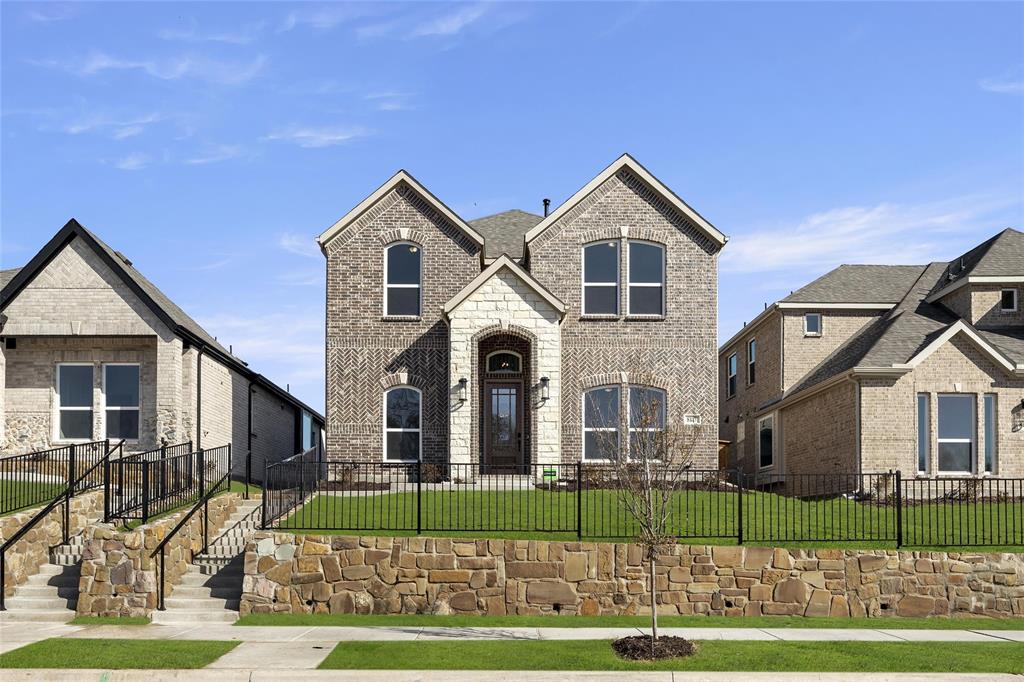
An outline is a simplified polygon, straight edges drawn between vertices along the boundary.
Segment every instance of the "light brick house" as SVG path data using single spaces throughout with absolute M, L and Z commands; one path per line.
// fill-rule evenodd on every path
M 482 465 L 498 469 L 604 459 L 593 433 L 614 423 L 627 423 L 631 402 L 664 405 L 664 422 L 706 424 L 695 454 L 696 466 L 715 467 L 717 406 L 714 358 L 717 293 L 717 258 L 726 238 L 627 154 L 622 156 L 546 217 L 516 210 L 466 222 L 405 171 L 400 171 L 319 237 L 327 262 L 327 451 L 329 459 L 380 462 L 416 461 Z
M 5 453 L 26 452 L 77 441 L 126 438 L 128 450 L 139 451 L 158 447 L 162 438 L 171 443 L 191 440 L 196 447 L 212 447 L 232 443 L 235 473 L 242 471 L 249 450 L 259 474 L 264 460 L 286 457 L 319 438 L 323 418 L 308 406 L 247 366 L 140 274 L 126 257 L 115 251 L 74 220 L 69 221 L 24 268 L 0 271 L 0 448 Z
M 1024 477 L 1024 233 L 1009 228 L 952 261 L 911 266 L 843 265 L 772 305 L 719 348 L 719 434 L 730 443 L 730 464 L 749 472 L 777 473 L 880 472 L 899 469 L 905 475 L 957 475 Z

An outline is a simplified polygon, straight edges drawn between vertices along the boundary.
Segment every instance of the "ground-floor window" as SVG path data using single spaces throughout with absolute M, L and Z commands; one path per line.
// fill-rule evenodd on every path
M 140 366 L 136 364 L 106 364 L 103 368 L 104 372 L 103 379 L 104 413 L 106 437 L 112 439 L 139 440 L 140 408 Z
M 89 364 L 69 364 L 57 364 L 56 384 L 58 413 L 56 440 L 73 441 L 87 441 L 92 438 L 93 418 L 93 366 Z
M 774 465 L 775 455 L 774 422 L 774 415 L 769 415 L 759 419 L 757 423 L 758 438 L 757 442 L 758 458 L 760 468 L 766 468 Z
M 937 421 L 938 439 L 938 470 L 943 473 L 971 473 L 975 450 L 975 407 L 976 397 L 972 394 L 938 395 L 938 417 Z
M 620 390 L 618 386 L 604 386 L 585 391 L 583 395 L 583 460 L 606 460 L 616 458 L 619 451 L 619 434 L 620 422 L 619 413 Z
M 984 410 L 985 460 L 984 464 L 985 472 L 990 473 L 996 471 L 997 449 L 997 439 L 996 394 L 986 394 L 984 397 Z
M 395 387 L 384 393 L 385 417 L 384 460 L 389 461 L 419 461 L 421 453 L 421 391 L 411 387 Z
M 655 435 L 666 428 L 667 415 L 665 391 L 656 388 L 630 385 L 629 390 L 629 456 L 656 459 L 663 458 L 660 451 L 663 447 Z
M 926 393 L 921 393 L 917 395 L 917 468 L 918 472 L 923 473 L 927 472 L 930 449 L 930 424 L 929 413 L 930 415 L 929 402 L 930 396 Z

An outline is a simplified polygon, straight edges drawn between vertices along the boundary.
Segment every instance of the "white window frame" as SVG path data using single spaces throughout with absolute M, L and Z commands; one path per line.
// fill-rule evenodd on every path
M 54 410 L 52 420 L 52 441 L 56 443 L 79 443 L 92 442 L 95 424 L 95 413 L 90 421 L 90 437 L 82 439 L 73 439 L 61 438 L 60 431 L 60 417 L 62 411 L 84 411 L 95 412 L 95 398 L 94 394 L 95 378 L 95 363 L 83 362 L 56 362 L 54 393 Z M 60 395 L 60 376 L 61 368 L 66 366 L 85 366 L 91 368 L 90 394 L 93 398 L 92 404 L 87 407 L 80 407 L 76 406 L 68 407 L 61 406 Z
M 665 318 L 667 310 L 667 299 L 666 295 L 667 283 L 667 250 L 664 244 L 647 240 L 630 239 L 626 241 L 625 257 L 626 261 L 626 308 L 627 317 L 657 319 Z M 662 269 L 662 275 L 660 283 L 643 282 L 633 283 L 631 277 L 630 246 L 635 243 L 648 245 L 656 247 L 661 251 Z M 631 309 L 631 290 L 633 286 L 640 287 L 661 287 L 661 312 L 657 314 L 645 313 L 633 313 Z
M 952 476 L 972 475 L 976 471 L 978 462 L 977 431 L 978 427 L 977 400 L 976 395 L 963 393 L 939 393 L 936 405 L 936 413 L 935 417 L 936 425 L 936 471 L 939 475 Z M 943 438 L 938 435 L 941 427 L 940 421 L 941 411 L 938 406 L 943 397 L 952 397 L 971 398 L 972 412 L 971 438 Z M 940 452 L 942 443 L 971 443 L 971 448 L 969 470 L 945 470 L 941 468 Z
M 747 386 L 753 385 L 756 381 L 756 365 L 757 343 L 756 337 L 748 340 L 746 349 L 747 355 L 747 371 L 746 382 Z M 754 380 L 751 380 L 752 372 L 753 367 Z M 751 352 L 751 348 L 753 348 L 753 352 Z
M 582 428 L 581 449 L 581 462 L 597 463 L 614 461 L 609 458 L 587 458 L 586 453 L 586 434 L 592 432 L 606 432 L 611 431 L 616 432 L 617 446 L 617 454 L 621 453 L 622 447 L 621 431 L 622 395 L 622 384 L 606 384 L 586 389 L 581 393 L 581 424 Z M 589 393 L 612 388 L 618 390 L 618 398 L 616 411 L 619 423 L 611 427 L 587 427 L 586 422 L 587 399 Z
M 397 241 L 389 244 L 384 248 L 383 255 L 383 317 L 404 319 L 421 318 L 423 311 L 423 288 L 424 250 L 420 244 L 410 241 Z M 412 246 L 417 247 L 420 259 L 419 276 L 419 282 L 415 284 L 390 284 L 388 280 L 389 275 L 388 268 L 388 256 L 391 249 L 400 246 Z M 418 311 L 416 315 L 400 314 L 391 314 L 388 308 L 388 289 L 393 289 L 405 288 L 416 288 L 418 292 Z
M 727 399 L 734 397 L 738 390 L 738 360 L 737 353 L 734 352 L 727 356 L 726 363 L 726 368 L 727 376 L 726 387 Z
M 101 433 L 107 438 L 107 410 L 118 411 L 133 411 L 137 412 L 139 417 L 138 424 L 139 433 L 135 439 L 124 439 L 129 443 L 138 443 L 141 438 L 142 423 L 141 418 L 142 390 L 142 382 L 141 363 L 135 362 L 114 362 L 110 363 L 103 363 L 101 367 L 102 394 L 101 395 Z M 136 407 L 120 407 L 107 405 L 107 375 L 106 368 L 112 366 L 133 366 L 138 368 L 138 373 L 139 385 L 138 389 L 139 403 Z
M 423 394 L 421 390 L 411 385 L 403 384 L 390 387 L 382 393 L 382 463 L 392 463 L 396 464 L 417 462 L 422 460 L 423 455 L 422 444 L 423 412 Z M 418 395 L 419 415 L 419 428 L 414 429 L 387 427 L 387 399 L 390 392 L 402 389 L 413 390 Z M 389 433 L 418 433 L 418 459 L 388 459 L 387 454 L 387 438 Z
M 607 239 L 583 244 L 581 251 L 581 297 L 580 304 L 582 317 L 608 318 L 619 317 L 620 313 L 620 286 L 622 263 L 622 245 L 620 239 Z M 616 269 L 614 281 L 602 282 L 588 282 L 586 268 L 586 249 L 601 246 L 607 247 L 611 243 L 615 243 L 616 253 Z M 615 311 L 611 313 L 603 312 L 588 312 L 586 308 L 586 291 L 588 287 L 615 287 Z
M 999 454 L 998 441 L 998 393 L 984 393 L 982 402 L 983 426 L 985 441 L 985 449 L 991 448 L 991 466 L 988 465 L 988 451 L 981 453 L 981 462 L 978 469 L 984 474 L 993 475 L 998 472 L 998 458 Z M 988 407 L 991 400 L 991 414 L 990 416 Z M 991 424 L 989 417 L 991 416 Z
M 823 315 L 819 312 L 806 312 L 803 317 L 803 331 L 805 337 L 821 337 L 823 333 Z M 818 318 L 818 332 L 812 332 L 808 331 L 807 321 L 812 316 Z
M 755 455 L 757 459 L 757 465 L 760 470 L 770 469 L 775 467 L 777 461 L 778 449 L 778 430 L 777 411 L 758 418 L 755 423 L 756 427 L 755 432 Z M 772 445 L 771 462 L 766 465 L 761 465 L 761 439 L 760 435 L 762 423 L 768 420 L 772 420 Z
M 1000 290 L 1000 313 L 1006 314 L 1015 313 L 1019 310 L 1019 292 L 1017 288 L 1004 288 Z M 1013 294 L 1013 308 L 1002 308 L 1002 295 L 1008 292 Z
M 515 351 L 509 350 L 497 350 L 487 354 L 485 358 L 484 369 L 487 374 L 518 374 L 523 372 L 523 359 L 521 354 Z M 491 357 L 499 354 L 509 354 L 514 356 L 518 359 L 519 365 L 519 370 L 490 370 L 489 366 Z
M 656 432 L 663 431 L 667 428 L 668 418 L 668 392 L 664 389 L 653 386 L 638 384 L 628 384 L 626 395 L 626 454 L 627 458 L 631 458 L 631 438 L 633 433 L 642 431 L 649 432 Z M 664 416 L 665 426 L 658 428 L 634 428 L 631 423 L 632 397 L 632 392 L 635 388 L 647 391 L 655 391 L 661 393 L 663 397 L 662 403 L 664 411 Z

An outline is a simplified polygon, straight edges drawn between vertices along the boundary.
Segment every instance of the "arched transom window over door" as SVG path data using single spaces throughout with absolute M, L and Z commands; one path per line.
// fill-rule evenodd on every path
M 520 373 L 522 362 L 521 357 L 518 353 L 511 351 L 495 351 L 487 356 L 486 361 L 487 373 Z

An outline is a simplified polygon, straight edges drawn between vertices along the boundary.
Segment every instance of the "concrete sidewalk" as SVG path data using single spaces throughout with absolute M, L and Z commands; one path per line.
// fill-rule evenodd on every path
M 76 682 L 94 680 L 105 682 L 130 682 L 154 679 L 187 682 L 289 682 L 331 680 L 378 682 L 477 682 L 484 677 L 492 682 L 512 682 L 523 680 L 538 682 L 576 682 L 636 680 L 644 682 L 734 682 L 738 679 L 748 682 L 939 682 L 949 680 L 960 682 L 1019 682 L 1021 677 L 1007 674 L 891 673 L 851 673 L 667 672 L 581 672 L 567 671 L 547 672 L 525 671 L 412 671 L 370 670 L 332 671 L 304 670 L 300 671 L 243 669 L 229 670 L 207 670 L 124 671 L 82 670 L 16 670 L 4 672 L 4 682 L 23 682 L 44 680 L 56 682 Z

